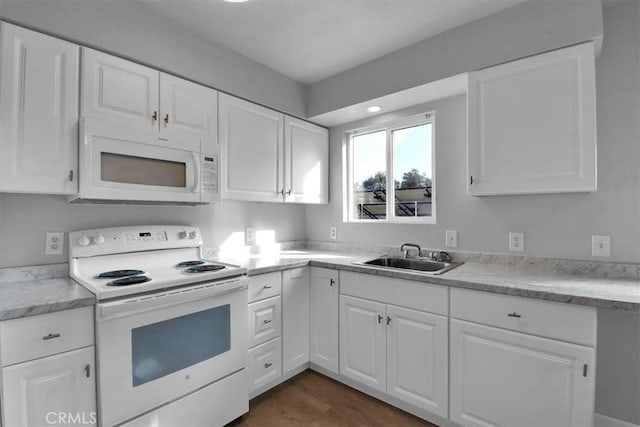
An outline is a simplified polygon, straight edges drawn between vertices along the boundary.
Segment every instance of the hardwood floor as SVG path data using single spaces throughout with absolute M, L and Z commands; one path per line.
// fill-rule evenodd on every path
M 249 413 L 234 426 L 249 427 L 287 427 L 291 426 L 302 427 L 345 427 L 349 426 L 360 427 L 406 427 L 417 426 L 438 427 L 313 371 L 308 370 L 251 401 Z

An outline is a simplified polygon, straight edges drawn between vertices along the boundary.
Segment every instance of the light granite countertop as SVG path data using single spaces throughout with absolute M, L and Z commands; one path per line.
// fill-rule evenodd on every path
M 52 278 L 18 282 L 0 283 L 0 320 L 4 320 L 41 314 L 94 305 L 96 301 L 95 296 L 69 278 Z
M 226 257 L 218 257 L 214 259 L 247 267 L 249 276 L 309 265 L 422 282 L 559 302 L 577 304 L 624 311 L 640 312 L 640 280 L 624 278 L 595 277 L 586 270 L 584 275 L 567 273 L 565 268 L 557 262 L 552 269 L 547 262 L 536 265 L 505 263 L 495 260 L 489 262 L 484 258 L 477 262 L 467 262 L 441 275 L 429 275 L 406 271 L 394 271 L 352 264 L 373 258 L 375 254 L 315 250 L 311 249 L 295 249 L 269 254 L 246 255 L 240 258 Z

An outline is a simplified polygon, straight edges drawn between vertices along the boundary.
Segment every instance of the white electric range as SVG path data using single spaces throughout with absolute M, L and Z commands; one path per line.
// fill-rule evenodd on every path
M 201 255 L 202 239 L 199 229 L 185 226 L 135 226 L 77 231 L 69 234 L 70 277 L 96 295 L 96 340 L 98 375 L 98 417 L 101 426 L 123 425 L 128 427 L 147 425 L 162 426 L 183 425 L 222 426 L 248 411 L 248 388 L 246 376 L 248 330 L 246 269 L 237 266 L 204 260 Z

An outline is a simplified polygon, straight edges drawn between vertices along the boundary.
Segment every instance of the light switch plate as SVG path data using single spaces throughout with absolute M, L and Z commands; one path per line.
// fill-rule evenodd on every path
M 247 226 L 245 230 L 245 245 L 254 245 L 255 243 L 255 231 L 254 227 L 250 226 Z
M 337 238 L 337 231 L 336 227 L 330 227 L 330 239 L 332 240 L 336 240 Z
M 610 251 L 611 247 L 610 236 L 608 235 L 592 235 L 592 256 L 597 257 L 610 257 Z
M 63 254 L 64 248 L 64 232 L 47 232 L 45 242 L 45 255 L 56 255 Z
M 524 233 L 520 232 L 509 232 L 509 251 L 516 252 L 523 252 L 525 243 L 525 237 Z
M 456 248 L 458 245 L 458 234 L 457 230 L 446 230 L 445 235 L 445 246 L 448 247 Z

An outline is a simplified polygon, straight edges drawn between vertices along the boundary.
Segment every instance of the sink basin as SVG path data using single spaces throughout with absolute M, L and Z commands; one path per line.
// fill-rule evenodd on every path
M 435 275 L 441 274 L 460 265 L 460 263 L 434 261 L 424 258 L 383 257 L 382 257 L 356 264 L 375 267 L 379 267 L 393 269 L 406 270 L 428 274 Z

